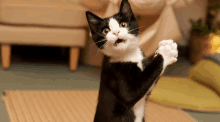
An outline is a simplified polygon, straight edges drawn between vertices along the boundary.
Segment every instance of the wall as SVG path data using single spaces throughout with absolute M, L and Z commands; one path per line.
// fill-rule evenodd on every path
M 195 20 L 201 17 L 204 18 L 205 18 L 206 13 L 207 1 L 208 0 L 194 0 L 194 2 L 188 5 L 186 6 L 188 7 L 174 9 L 177 20 L 181 29 L 183 30 L 184 34 L 187 38 L 189 37 L 189 33 L 190 31 L 191 25 L 189 21 L 191 19 L 195 19 Z M 188 44 L 187 41 L 188 40 L 184 40 L 177 43 L 180 45 L 184 45 L 183 46 Z

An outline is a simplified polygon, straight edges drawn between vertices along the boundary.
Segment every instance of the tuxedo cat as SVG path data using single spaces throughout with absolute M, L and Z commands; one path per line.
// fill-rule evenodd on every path
M 100 50 L 105 56 L 104 57 L 102 68 L 101 79 L 99 91 L 98 102 L 94 119 L 94 122 L 144 122 L 144 113 L 146 97 L 151 91 L 162 73 L 167 66 L 177 61 L 177 44 L 170 40 L 164 40 L 159 43 L 159 47 L 152 61 L 148 61 L 144 54 L 138 45 L 139 40 L 138 36 L 139 36 L 138 22 L 135 17 L 133 13 L 130 5 L 128 0 L 122 0 L 120 7 L 120 11 L 116 14 L 108 18 L 103 19 L 90 12 L 86 11 L 86 15 L 91 32 L 92 38 Z

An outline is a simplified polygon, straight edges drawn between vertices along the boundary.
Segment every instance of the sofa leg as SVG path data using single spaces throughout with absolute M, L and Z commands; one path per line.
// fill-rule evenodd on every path
M 11 55 L 11 45 L 7 44 L 3 44 L 1 45 L 1 49 L 2 63 L 3 69 L 8 69 L 10 67 Z
M 78 61 L 79 57 L 79 48 L 75 47 L 70 47 L 70 61 L 69 59 L 70 63 L 70 71 L 74 71 L 77 70 Z

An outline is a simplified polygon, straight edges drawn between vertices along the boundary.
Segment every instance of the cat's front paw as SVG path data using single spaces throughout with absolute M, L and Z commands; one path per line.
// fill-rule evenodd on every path
M 166 67 L 168 65 L 175 63 L 177 60 L 178 52 L 177 48 L 177 44 L 174 42 L 172 41 L 174 40 L 163 40 L 159 43 L 159 47 L 157 51 L 155 52 L 161 54 L 163 56 L 164 62 L 164 67 Z

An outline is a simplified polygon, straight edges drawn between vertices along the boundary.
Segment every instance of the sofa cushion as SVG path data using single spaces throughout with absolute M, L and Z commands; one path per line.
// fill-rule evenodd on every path
M 211 61 L 213 60 L 204 59 L 199 62 L 190 70 L 189 74 L 189 78 L 200 83 L 210 87 L 214 90 L 220 95 L 220 74 L 219 76 L 220 69 L 220 65 L 218 63 Z
M 73 29 L 62 28 L 46 27 L 40 27 L 20 26 L 14 26 L 4 25 L 0 25 L 0 43 L 16 44 L 33 45 L 39 45 L 58 46 L 69 46 L 84 47 L 84 46 L 86 42 L 86 38 L 87 32 L 86 34 L 86 29 L 79 29 L 81 28 Z
M 152 92 L 150 96 L 150 100 L 157 103 L 171 107 L 180 109 L 184 109 L 193 111 L 214 112 L 220 112 L 220 98 L 218 94 L 214 91 L 206 86 L 203 85 L 189 78 L 164 76 L 159 79 L 159 80 L 155 88 Z
M 87 23 L 85 15 L 86 8 L 83 7 L 78 4 L 78 0 L 27 0 L 1 0 L 0 5 L 0 22 L 2 23 L 17 24 L 44 25 L 53 26 L 61 26 L 82 27 L 87 25 Z

